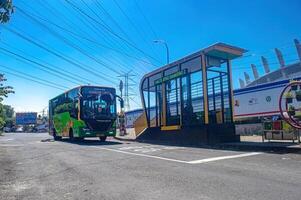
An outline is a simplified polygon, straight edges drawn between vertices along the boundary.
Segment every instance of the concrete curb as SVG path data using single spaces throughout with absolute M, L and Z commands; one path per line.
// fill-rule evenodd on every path
M 241 142 L 243 143 L 226 143 L 215 145 L 218 148 L 229 149 L 247 151 L 266 151 L 285 152 L 292 152 L 290 153 L 297 152 L 301 152 L 301 146 L 297 144 L 286 144 L 288 145 L 272 143 L 256 144 L 245 143 Z
M 291 144 L 293 145 L 287 144 L 288 145 L 273 143 L 263 143 L 258 144 L 254 143 L 243 143 L 245 142 L 237 143 L 225 143 L 209 145 L 203 144 L 190 144 L 178 143 L 163 141 L 146 140 L 136 139 L 131 139 L 115 137 L 114 138 L 121 141 L 127 141 L 152 144 L 160 145 L 181 146 L 188 147 L 201 148 L 214 149 L 227 150 L 248 151 L 254 151 L 275 152 L 280 152 L 293 153 L 300 152 L 301 154 L 301 146 L 297 144 Z
M 121 141 L 133 141 L 131 142 L 136 141 L 138 141 L 136 139 L 124 138 L 116 137 L 116 136 L 113 138 Z

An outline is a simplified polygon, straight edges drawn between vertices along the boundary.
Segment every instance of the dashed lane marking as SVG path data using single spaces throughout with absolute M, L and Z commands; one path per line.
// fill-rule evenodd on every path
M 95 147 L 94 145 L 94 148 L 120 153 L 125 154 L 143 157 L 151 158 L 169 161 L 174 162 L 189 164 L 201 164 L 206 163 L 223 160 L 230 159 L 240 158 L 245 157 L 253 156 L 263 154 L 262 152 L 254 152 L 241 154 L 228 156 L 223 156 L 208 158 L 199 160 L 187 161 L 180 160 L 157 156 L 145 154 L 136 153 L 132 152 L 124 151 L 116 149 L 100 147 Z

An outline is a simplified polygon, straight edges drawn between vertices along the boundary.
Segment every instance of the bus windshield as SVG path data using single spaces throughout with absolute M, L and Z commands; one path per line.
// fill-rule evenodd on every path
M 94 88 L 86 87 L 88 88 L 83 88 L 82 93 L 82 117 L 86 119 L 91 119 L 108 118 L 116 116 L 115 99 L 114 91 L 111 91 L 111 89 L 103 88 Z

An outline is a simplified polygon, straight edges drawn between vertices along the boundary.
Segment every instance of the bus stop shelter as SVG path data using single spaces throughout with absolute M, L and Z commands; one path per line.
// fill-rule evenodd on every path
M 233 121 L 233 90 L 231 72 L 231 60 L 241 56 L 247 51 L 241 48 L 222 43 L 217 43 L 158 69 L 145 75 L 142 79 L 140 85 L 141 98 L 144 112 L 142 118 L 145 128 L 136 139 L 151 140 L 155 140 L 174 141 L 186 143 L 201 143 L 210 144 L 214 143 L 238 141 L 240 139 L 235 134 L 235 127 Z

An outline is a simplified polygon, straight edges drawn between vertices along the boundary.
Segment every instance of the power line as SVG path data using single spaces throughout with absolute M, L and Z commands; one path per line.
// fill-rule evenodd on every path
M 148 57 L 157 62 L 161 63 L 160 61 L 148 54 L 144 51 L 136 46 L 113 31 L 109 28 L 107 28 L 106 24 L 102 21 L 100 22 L 94 18 L 92 17 L 77 6 L 69 1 L 70 0 L 64 0 L 69 4 L 75 9 L 79 12 L 83 14 L 93 21 L 94 22 L 102 27 L 108 32 L 117 38 L 121 40 L 131 47 L 135 49 L 144 55 Z
M 269 55 L 273 53 L 273 55 L 275 55 L 274 50 L 275 52 L 275 48 L 270 48 L 272 49 L 268 49 L 260 52 L 250 53 L 252 54 L 247 54 L 236 59 L 236 60 L 241 59 L 247 58 L 250 57 L 256 57 L 265 56 Z M 295 48 L 292 45 L 292 43 L 284 43 L 286 44 L 276 47 L 277 48 L 281 50 L 291 48 Z
M 58 74 L 52 72 L 52 71 L 41 68 L 37 68 L 40 70 L 52 75 L 56 77 L 58 77 L 64 80 L 66 80 L 75 84 L 78 85 L 78 83 L 74 82 L 73 81 L 68 79 L 64 79 L 64 77 Z M 3 52 L 3 48 L 0 48 L 0 50 L 2 53 L 3 54 L 9 56 L 10 56 L 10 54 L 4 51 Z M 14 58 L 17 60 L 21 62 L 25 62 L 23 61 L 19 58 Z
M 9 72 L 5 70 L 1 70 L 1 72 L 5 72 L 4 73 L 12 75 L 20 78 L 34 82 L 42 85 L 57 89 L 64 91 L 66 90 L 64 89 L 62 89 L 62 88 L 47 84 L 47 83 L 42 82 L 29 78 L 25 76 L 21 75 L 11 72 Z
M 134 98 L 130 97 L 130 98 L 137 106 L 142 107 L 142 104 L 136 101 Z
M 29 38 L 18 32 L 13 30 L 13 29 L 8 28 L 7 26 L 3 26 L 3 28 L 12 33 L 27 41 L 32 44 L 33 44 L 46 51 L 49 53 L 50 53 L 75 66 L 78 68 L 83 70 L 99 78 L 100 77 L 104 79 L 107 79 L 103 77 L 103 76 L 95 74 L 95 72 L 90 70 L 85 64 L 80 63 L 80 64 L 73 61 L 74 59 L 75 58 L 71 59 L 67 57 L 69 56 L 63 56 L 56 52 L 55 51 L 48 48 L 40 44 Z M 110 80 L 109 82 L 111 82 Z
M 31 12 L 26 11 L 28 15 L 29 15 L 33 18 L 38 18 L 38 19 L 56 26 L 56 28 L 58 28 L 62 29 L 63 27 L 58 25 L 43 18 L 37 15 L 33 14 L 34 13 L 28 14 Z M 84 27 L 90 27 L 94 30 L 93 32 L 97 31 L 98 33 L 99 29 L 97 29 L 89 23 L 84 22 L 81 17 L 77 18 L 86 26 Z M 52 13 L 54 8 L 51 9 L 51 5 L 50 4 L 46 4 L 48 5 L 48 9 L 47 7 L 45 8 L 49 10 L 49 6 Z M 95 61 L 95 59 L 94 60 L 96 63 L 103 65 L 107 65 L 101 62 L 103 61 Z M 69 30 L 69 33 L 72 32 L 74 37 L 75 34 L 75 31 L 73 31 L 73 32 Z M 71 48 L 78 48 L 75 50 L 79 50 L 80 47 L 74 47 L 74 46 Z M 40 2 L 44 8 L 44 2 L 42 3 Z M 112 62 L 107 59 L 103 58 L 104 59 L 108 61 L 108 62 Z M 82 28 L 80 31 L 76 31 L 79 32 L 83 32 Z M 67 29 L 63 30 L 66 32 L 67 31 L 68 33 L 68 30 Z M 62 38 L 59 38 L 61 41 L 63 36 L 59 36 Z M 86 56 L 88 55 L 91 56 L 89 53 L 87 54 L 84 55 Z M 70 25 L 67 21 L 67 23 L 70 28 Z M 78 34 L 76 34 L 76 36 L 81 36 Z M 70 46 L 70 41 L 68 41 L 69 43 L 68 45 Z M 23 3 L 27 5 L 29 5 L 24 2 Z M 91 38 L 91 36 L 85 38 Z M 71 27 L 72 30 L 75 28 Z M 103 37 L 104 41 L 106 38 Z M 100 35 L 102 38 L 102 33 Z M 64 38 L 64 40 L 68 40 L 65 38 Z M 75 27 L 78 27 L 76 24 Z M 81 50 L 81 51 L 83 51 L 82 47 Z M 75 24 L 71 22 L 73 25 Z M 64 4 L 60 4 L 63 5 L 64 7 Z M 25 12 L 24 9 L 23 11 Z M 85 34 L 87 35 L 86 32 Z M 21 9 L 20 7 L 19 9 Z M 57 16 L 56 14 L 55 16 Z M 40 23 L 39 25 L 41 25 Z M 44 26 L 43 28 L 45 28 Z M 65 42 L 67 41 L 63 41 Z M 85 44 L 84 46 L 86 46 Z M 66 21 L 65 22 L 66 24 Z M 95 43 L 95 40 L 94 41 Z M 102 63 L 99 63 L 100 62 Z
M 85 20 L 83 20 L 87 17 L 81 13 L 78 13 L 73 7 L 71 11 L 69 8 L 71 7 L 69 7 L 63 3 L 60 4 L 65 8 L 66 11 L 70 11 L 69 13 L 72 15 L 74 15 L 74 12 L 76 12 L 75 15 L 78 21 L 80 21 L 85 27 L 86 28 L 90 28 L 90 30 L 96 34 L 98 38 L 102 38 L 103 41 L 107 43 L 112 45 L 116 45 L 120 46 L 120 44 L 115 42 L 110 38 L 106 37 L 106 36 L 102 30 L 97 28 L 98 27 L 93 26 L 89 21 Z M 78 14 L 82 16 L 83 17 L 78 16 Z M 58 9 L 54 9 L 57 11 L 58 11 Z M 77 27 L 76 25 L 75 27 Z M 82 31 L 81 29 L 80 31 Z M 87 35 L 89 35 L 88 33 Z
M 142 10 L 137 1 L 138 0 L 134 0 L 134 2 L 139 11 L 148 25 L 155 38 L 159 39 L 157 38 L 159 38 L 157 34 L 152 25 Z
M 149 44 L 143 35 L 140 30 L 141 30 L 143 29 L 139 29 L 127 14 L 122 8 L 116 0 L 113 0 L 116 5 L 121 12 L 130 23 L 131 25 L 136 31 L 145 43 L 145 44 L 149 45 L 150 43 Z M 156 54 L 154 50 L 152 45 L 150 45 L 151 49 L 153 52 L 154 53 Z
M 54 82 L 43 79 L 40 78 L 32 75 L 30 75 L 20 71 L 7 66 L 0 65 L 0 67 L 11 70 L 11 71 L 16 72 L 20 74 L 22 74 L 31 78 L 41 81 L 43 81 L 49 84 L 54 85 L 61 88 L 68 89 L 66 86 L 56 83 L 54 83 Z
M 257 61 L 260 60 L 260 58 L 259 60 L 258 58 L 256 62 L 251 61 L 245 62 L 239 62 L 238 60 L 238 64 L 240 65 L 251 64 L 260 65 L 262 64 Z M 283 54 L 283 56 L 287 56 L 296 55 L 295 53 L 286 53 L 288 54 Z M 275 53 L 274 58 L 275 60 L 277 56 L 277 55 Z
M 93 56 L 92 56 L 87 52 L 80 47 L 73 43 L 71 41 L 64 37 L 59 34 L 35 19 L 25 12 L 22 9 L 18 8 L 20 12 L 41 26 L 49 32 L 54 36 L 65 43 L 66 44 L 71 47 L 75 49 L 81 53 L 94 61 L 110 70 L 114 71 L 116 73 L 120 73 L 114 69 L 111 68 L 98 59 Z M 104 79 L 110 82 L 110 80 L 103 76 L 99 75 L 100 76 Z M 97 71 L 100 73 L 102 72 Z
M 99 0 L 95 0 L 95 3 L 97 4 L 95 4 L 97 8 L 106 14 L 117 27 L 132 43 L 136 45 L 129 36 L 119 24 L 112 16 L 111 14 L 110 16 L 110 13 L 106 11 L 106 9 L 97 1 Z
M 250 67 L 236 67 L 238 68 L 234 67 L 233 66 L 233 70 L 248 69 L 250 69 Z M 268 66 L 273 66 L 277 64 L 279 64 L 279 62 L 273 62 L 268 64 L 270 65 Z M 301 61 L 298 59 L 291 59 L 293 60 L 288 60 L 287 62 Z M 257 65 L 256 63 L 255 65 Z
M 8 54 L 10 54 L 18 58 L 15 59 L 23 60 L 27 61 L 27 62 L 35 64 L 37 67 L 38 65 L 40 69 L 43 68 L 55 73 L 54 75 L 60 77 L 73 83 L 77 84 L 79 83 L 72 81 L 74 80 L 78 80 L 76 81 L 82 82 L 81 78 L 82 79 L 84 79 L 89 82 L 91 81 L 88 79 L 82 78 L 71 72 L 69 72 L 51 64 L 47 63 L 49 66 L 40 63 L 16 53 L 4 48 L 1 48 L 0 46 L 0 49 L 2 49 L 3 53 L 7 55 Z M 4 42 L 2 42 L 2 43 L 12 48 L 10 45 L 8 45 Z M 19 51 L 26 55 L 24 52 L 18 49 L 17 50 Z M 34 59 L 41 61 L 41 60 L 38 59 L 34 57 Z M 53 67 L 48 67 L 51 66 Z M 53 68 L 58 68 L 56 69 Z M 30 57 L 32 57 L 31 55 Z M 62 75 L 64 76 L 61 76 Z
M 22 11 L 21 12 L 32 20 L 33 20 L 41 26 L 43 26 L 43 28 L 46 28 L 44 24 L 41 24 L 41 22 L 37 22 L 35 18 L 36 18 L 49 24 L 72 35 L 72 37 L 75 37 L 86 40 L 92 44 L 105 48 L 109 49 L 132 58 L 139 59 L 137 58 L 132 56 L 128 54 L 126 54 L 117 50 L 102 44 L 94 40 L 92 40 L 88 37 L 82 36 L 76 33 L 52 22 L 34 14 L 28 14 L 30 13 L 20 8 L 18 9 Z M 48 26 L 47 29 L 48 31 L 52 31 L 52 34 L 55 34 L 60 40 L 64 40 L 65 43 L 67 39 L 63 37 L 65 39 L 62 39 L 62 36 L 58 36 L 58 34 L 57 33 L 53 33 L 54 31 L 53 29 L 49 30 Z M 116 73 L 118 73 L 120 72 L 113 69 L 107 65 L 103 63 L 99 63 L 110 70 L 112 70 Z M 74 47 L 74 44 L 72 44 L 72 47 L 80 51 L 84 51 L 84 50 L 77 46 L 75 45 L 77 47 Z M 87 54 L 89 53 L 84 52 L 84 55 L 87 56 L 91 58 L 91 55 Z M 149 62 L 148 62 L 138 59 L 140 60 L 138 61 L 144 62 L 148 64 L 152 64 Z M 125 68 L 125 67 L 118 63 L 116 63 L 114 64 L 121 66 L 119 67 Z M 98 63 L 100 62 L 99 60 L 94 57 L 93 58 L 94 62 L 95 60 L 96 59 Z M 113 62 L 111 61 L 110 61 L 106 59 L 109 62 Z M 69 40 L 69 44 L 70 46 L 70 42 Z M 79 48 L 81 49 L 79 50 L 78 48 Z
M 129 88 L 130 90 L 129 78 L 134 76 L 136 75 L 131 74 L 131 70 L 130 72 L 125 73 L 122 75 L 117 76 L 123 78 L 124 78 L 124 101 L 125 107 L 127 111 L 130 110 L 130 105 L 129 98 L 130 100 Z

